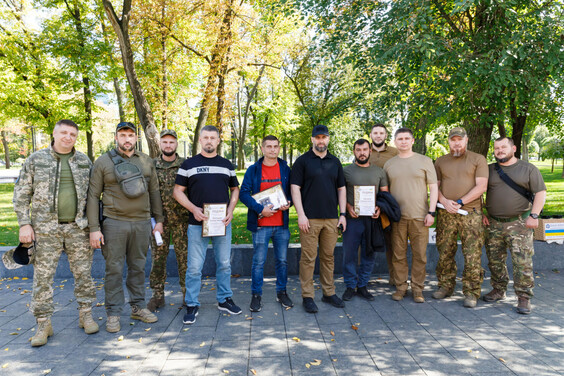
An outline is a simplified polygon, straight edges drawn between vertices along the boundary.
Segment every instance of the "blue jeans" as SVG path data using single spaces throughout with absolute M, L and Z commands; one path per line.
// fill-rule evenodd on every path
M 198 299 L 201 286 L 201 272 L 204 264 L 207 247 L 211 238 L 201 236 L 202 229 L 202 225 L 189 225 L 188 230 L 188 244 L 186 282 L 186 290 L 185 301 L 188 306 L 200 306 Z M 225 299 L 233 295 L 230 285 L 231 271 L 231 239 L 232 237 L 231 224 L 226 227 L 226 236 L 221 236 L 211 237 L 215 256 L 216 269 L 217 292 L 216 296 L 218 303 L 224 303 Z
M 347 227 L 345 232 L 343 232 L 343 275 L 345 284 L 347 288 L 365 287 L 367 285 L 375 263 L 375 252 L 370 256 L 366 255 L 365 237 L 364 232 L 371 229 L 365 229 L 364 218 L 347 218 Z M 360 266 L 358 266 L 358 250 L 360 245 L 361 247 L 361 259 Z
M 269 241 L 272 240 L 275 257 L 275 268 L 277 281 L 276 288 L 277 293 L 286 290 L 287 280 L 287 252 L 290 236 L 289 229 L 278 226 L 267 226 L 263 227 L 258 227 L 257 231 L 252 233 L 254 251 L 252 263 L 252 282 L 251 286 L 252 294 L 262 295 L 263 275 L 264 266 L 267 255 Z

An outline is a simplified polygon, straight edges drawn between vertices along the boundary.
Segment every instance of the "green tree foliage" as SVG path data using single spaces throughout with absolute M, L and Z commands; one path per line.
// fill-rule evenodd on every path
M 384 93 L 379 99 L 378 106 L 393 116 L 398 116 L 403 124 L 414 128 L 419 137 L 439 124 L 459 124 L 468 127 L 471 149 L 486 155 L 494 127 L 503 136 L 509 127 L 518 146 L 528 118 L 537 112 L 543 113 L 554 101 L 554 86 L 561 84 L 564 57 L 561 1 L 533 1 L 517 0 L 509 1 L 473 0 L 451 1 L 425 0 L 401 0 L 386 2 L 331 0 L 301 0 L 300 4 L 314 19 L 327 37 L 327 45 L 334 50 L 344 51 L 344 61 L 349 62 L 362 73 L 367 87 Z

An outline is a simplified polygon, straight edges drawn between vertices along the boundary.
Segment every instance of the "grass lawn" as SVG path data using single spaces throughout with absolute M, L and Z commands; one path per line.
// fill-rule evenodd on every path
M 564 179 L 561 178 L 562 172 L 562 164 L 561 160 L 555 168 L 555 172 L 550 173 L 551 164 L 550 161 L 538 162 L 534 163 L 540 170 L 544 177 L 548 192 L 547 202 L 544 208 L 543 214 L 548 215 L 564 215 Z M 16 216 L 13 210 L 12 201 L 14 184 L 8 183 L 6 184 L 0 184 L 0 246 L 18 244 L 18 228 Z M 243 244 L 252 243 L 251 233 L 246 228 L 246 219 L 247 209 L 240 201 L 236 207 L 232 226 L 233 240 L 233 244 Z M 290 224 L 291 242 L 295 243 L 299 242 L 299 233 L 297 223 L 297 215 L 293 206 L 290 210 Z M 237 175 L 240 183 L 242 183 L 244 171 L 238 171 Z

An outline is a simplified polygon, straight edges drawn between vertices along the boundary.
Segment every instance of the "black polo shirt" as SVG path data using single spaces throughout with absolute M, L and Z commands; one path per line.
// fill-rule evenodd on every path
M 345 186 L 346 183 L 342 166 L 338 158 L 328 152 L 323 159 L 317 156 L 311 149 L 296 160 L 291 171 L 290 183 L 301 187 L 301 195 L 303 207 L 306 215 L 309 219 L 317 219 L 338 218 L 338 194 L 337 189 Z M 346 208 L 340 208 L 344 212 Z

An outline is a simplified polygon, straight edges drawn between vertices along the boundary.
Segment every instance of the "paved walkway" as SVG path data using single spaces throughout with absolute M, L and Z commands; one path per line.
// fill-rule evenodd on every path
M 367 302 L 356 296 L 344 309 L 337 309 L 320 302 L 320 290 L 315 298 L 320 312 L 314 315 L 306 314 L 301 305 L 299 282 L 296 277 L 291 278 L 288 291 L 297 306 L 288 310 L 282 309 L 275 299 L 273 278 L 267 280 L 263 297 L 263 311 L 251 314 L 248 309 L 250 285 L 249 278 L 233 278 L 234 301 L 243 307 L 243 315 L 229 316 L 217 310 L 215 300 L 215 281 L 211 279 L 204 281 L 201 297 L 202 307 L 196 323 L 190 326 L 182 326 L 181 294 L 176 280 L 169 279 L 166 306 L 158 313 L 159 321 L 153 325 L 130 321 L 127 308 L 121 319 L 122 330 L 115 334 L 105 332 L 105 314 L 103 306 L 94 307 L 94 316 L 100 320 L 101 332 L 88 336 L 79 328 L 72 280 L 57 280 L 55 284 L 56 313 L 53 318 L 54 335 L 46 346 L 32 349 L 28 341 L 33 334 L 34 320 L 28 309 L 32 280 L 1 280 L 0 285 L 0 375 L 24 375 L 249 375 L 550 375 L 564 375 L 564 273 L 546 271 L 537 274 L 533 314 L 524 317 L 515 312 L 516 297 L 511 291 L 505 301 L 492 304 L 480 302 L 476 309 L 463 309 L 459 283 L 456 295 L 443 301 L 435 301 L 430 296 L 437 283 L 432 276 L 424 294 L 427 299 L 425 304 L 415 304 L 409 295 L 400 303 L 392 301 L 389 295 L 391 290 L 384 279 L 374 279 L 369 286 L 377 296 L 375 302 Z M 97 280 L 99 303 L 104 302 L 102 280 Z M 342 294 L 344 286 L 340 277 L 337 281 L 337 293 Z M 483 293 L 489 291 L 489 281 L 485 281 Z

